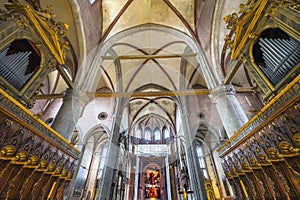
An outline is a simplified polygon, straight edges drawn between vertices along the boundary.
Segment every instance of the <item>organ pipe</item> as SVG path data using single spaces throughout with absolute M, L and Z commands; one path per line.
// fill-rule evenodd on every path
M 266 66 L 259 66 L 262 71 L 266 75 L 273 85 L 275 85 L 287 75 L 300 61 L 300 43 L 291 38 L 287 39 L 274 38 L 260 38 L 259 41 L 260 48 L 263 53 L 262 57 L 263 57 Z
M 21 89 L 32 75 L 32 73 L 26 74 L 26 70 L 29 65 L 29 56 L 31 55 L 32 51 L 28 51 L 18 52 L 10 55 L 6 55 L 9 49 L 9 47 L 6 48 L 0 52 L 0 74 L 3 78 L 17 89 Z

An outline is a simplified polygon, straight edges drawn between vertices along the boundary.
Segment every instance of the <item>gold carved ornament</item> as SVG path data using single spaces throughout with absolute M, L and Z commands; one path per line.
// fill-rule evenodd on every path
M 12 157 L 14 155 L 16 151 L 16 147 L 13 145 L 8 145 L 4 147 L 1 151 L 1 156 L 4 157 Z
M 50 19 L 54 17 L 54 13 L 51 13 L 51 9 L 52 8 L 48 7 L 44 10 L 36 11 L 31 8 L 28 4 L 22 4 L 16 1 L 16 2 L 4 4 L 9 11 L 20 13 L 27 17 L 27 18 L 42 40 L 59 64 L 65 64 L 65 56 L 64 49 L 67 49 L 68 43 L 61 43 L 60 37 L 64 37 L 68 28 L 68 24 L 60 22 L 58 22 L 53 25 L 50 23 Z
M 225 42 L 231 49 L 232 54 L 231 55 L 231 59 L 235 59 L 240 55 L 243 48 L 243 47 L 249 38 L 253 38 L 253 34 L 252 32 L 262 12 L 265 8 L 268 2 L 268 0 L 248 0 L 246 4 L 240 4 L 240 9 L 239 13 L 240 15 L 241 13 L 240 18 L 237 13 L 233 13 L 230 15 L 224 17 L 224 21 L 225 21 L 227 25 L 227 29 L 229 29 L 234 32 L 234 34 L 225 36 Z M 247 26 L 245 24 L 249 23 Z M 231 37 L 234 36 L 234 38 Z
M 297 11 L 300 11 L 300 0 L 273 0 L 272 4 L 273 3 L 276 4 L 281 7 L 287 7 L 293 9 Z
M 294 134 L 292 139 L 295 146 L 296 146 L 296 150 L 299 151 L 300 151 L 300 133 L 295 133 L 297 134 Z

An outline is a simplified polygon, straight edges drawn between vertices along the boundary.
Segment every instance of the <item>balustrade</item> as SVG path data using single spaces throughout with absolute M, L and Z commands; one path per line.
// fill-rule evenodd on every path
M 79 151 L 66 140 L 42 121 L 2 90 L 0 89 L 0 178 L 1 185 L 0 188 L 0 199 L 41 199 L 63 199 L 63 193 L 71 180 L 76 163 L 79 157 Z

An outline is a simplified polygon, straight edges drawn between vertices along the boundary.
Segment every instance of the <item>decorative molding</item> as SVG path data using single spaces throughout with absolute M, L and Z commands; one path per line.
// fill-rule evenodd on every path
M 277 6 L 284 7 L 296 10 L 296 11 L 300 11 L 300 1 L 298 0 L 274 0 L 272 3 Z

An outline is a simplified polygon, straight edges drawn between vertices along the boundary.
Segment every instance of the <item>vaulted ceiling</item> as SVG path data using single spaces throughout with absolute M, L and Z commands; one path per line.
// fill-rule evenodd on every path
M 132 122 L 132 128 L 136 124 L 147 121 L 151 124 L 155 122 L 163 121 L 161 126 L 168 124 L 175 128 L 175 116 L 176 106 L 172 99 L 168 98 L 168 95 L 160 94 L 156 97 L 148 96 L 154 92 L 187 90 L 198 84 L 202 88 L 207 88 L 206 84 L 196 59 L 196 50 L 197 44 L 195 24 L 195 2 L 190 0 L 186 1 L 175 0 L 171 1 L 157 0 L 141 0 L 131 1 L 107 0 L 102 2 L 103 24 L 101 43 L 105 46 L 108 43 L 112 43 L 104 54 L 101 69 L 103 73 L 99 80 L 97 88 L 108 87 L 111 91 L 132 93 L 133 97 L 135 92 L 145 93 L 145 97 L 134 97 L 129 104 L 129 115 Z

